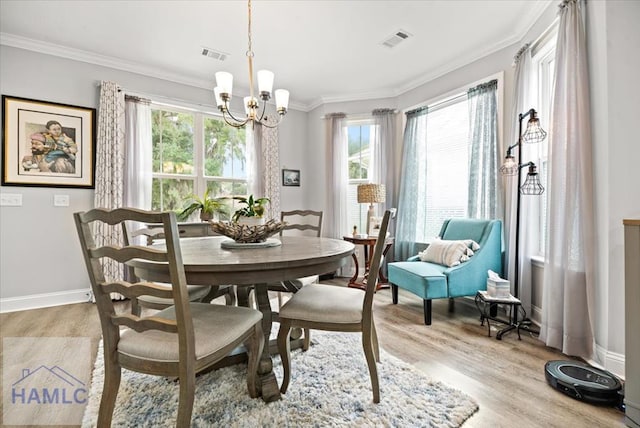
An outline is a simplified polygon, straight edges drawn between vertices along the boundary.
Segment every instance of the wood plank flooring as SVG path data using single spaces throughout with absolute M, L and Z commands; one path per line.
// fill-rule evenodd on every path
M 381 346 L 391 354 L 412 364 L 434 379 L 439 380 L 472 396 L 479 404 L 480 410 L 465 423 L 464 427 L 624 427 L 624 415 L 617 409 L 590 405 L 570 398 L 547 386 L 544 374 L 544 365 L 548 360 L 569 359 L 558 351 L 548 348 L 536 339 L 524 333 L 522 341 L 518 341 L 515 332 L 506 335 L 501 342 L 495 339 L 495 329 L 488 338 L 486 326 L 480 326 L 477 310 L 472 303 L 456 300 L 455 313 L 449 313 L 447 300 L 433 301 L 433 325 L 423 325 L 422 301 L 411 294 L 400 292 L 399 305 L 392 305 L 390 290 L 380 290 L 375 297 L 374 313 Z M 70 337 L 75 336 L 90 337 L 92 342 L 92 357 L 94 359 L 101 332 L 95 305 L 86 303 L 19 312 L 0 314 L 1 337 Z M 364 364 L 364 356 L 358 351 L 353 358 L 361 358 Z M 385 399 L 385 391 L 381 389 L 381 400 Z M 334 283 L 346 283 L 335 279 Z

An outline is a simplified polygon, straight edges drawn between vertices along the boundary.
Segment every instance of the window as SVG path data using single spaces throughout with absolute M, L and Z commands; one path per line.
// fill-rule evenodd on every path
M 220 117 L 198 112 L 161 105 L 152 104 L 152 139 L 153 153 L 152 210 L 181 210 L 190 194 L 203 195 L 207 188 L 212 197 L 247 195 L 246 133 L 244 128 L 239 129 L 228 126 Z
M 533 91 L 537 98 L 534 103 L 538 106 L 538 115 L 542 128 L 549 132 L 551 104 L 553 93 L 553 85 L 555 73 L 555 52 L 556 36 L 554 32 L 549 39 L 532 51 L 532 59 L 534 75 L 532 80 L 535 87 Z M 534 227 L 537 231 L 532 235 L 539 236 L 538 249 L 538 255 L 544 256 L 546 243 L 547 229 L 547 206 L 550 183 L 548 179 L 548 157 L 549 137 L 534 147 L 534 157 L 539 168 L 539 177 L 545 191 L 539 198 L 539 205 L 534 208 L 539 211 L 532 218 L 538 219 Z
M 468 204 L 469 162 L 469 117 L 467 95 L 464 93 L 429 110 L 426 129 L 426 180 L 425 185 L 427 206 L 425 236 L 421 237 L 422 243 L 438 235 L 445 219 L 466 217 Z
M 357 185 L 370 182 L 371 178 L 371 169 L 373 165 L 372 152 L 370 145 L 372 122 L 371 120 L 361 120 L 347 122 L 348 148 L 348 165 L 349 177 L 348 200 L 348 211 L 349 225 L 356 226 L 359 233 L 367 233 L 366 228 L 368 205 L 357 203 Z

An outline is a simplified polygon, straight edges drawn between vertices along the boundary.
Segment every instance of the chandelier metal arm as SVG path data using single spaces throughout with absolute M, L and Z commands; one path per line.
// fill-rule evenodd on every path
M 228 107 L 228 103 L 225 102 L 225 107 L 223 111 L 223 117 L 226 123 L 231 126 L 236 127 L 243 127 L 250 119 L 247 117 L 244 121 L 239 119 L 238 119 L 234 116 L 233 115 Z M 227 114 L 231 119 L 235 122 L 230 122 L 228 119 Z

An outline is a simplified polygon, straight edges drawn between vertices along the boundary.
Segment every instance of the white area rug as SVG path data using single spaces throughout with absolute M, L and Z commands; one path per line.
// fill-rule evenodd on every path
M 432 381 L 423 373 L 381 349 L 381 361 L 378 365 L 381 399 L 379 404 L 373 404 L 370 380 L 359 334 L 321 332 L 313 330 L 312 345 L 308 352 L 292 351 L 292 378 L 287 392 L 280 401 L 266 404 L 260 399 L 250 399 L 246 387 L 246 365 L 237 365 L 217 370 L 197 378 L 192 424 L 197 427 L 225 426 L 234 427 L 319 427 L 360 426 L 425 427 L 458 427 L 479 409 L 477 403 L 467 395 L 438 382 Z M 123 370 L 112 426 L 161 427 L 175 426 L 179 385 L 166 379 Z M 83 420 L 83 427 L 95 426 L 103 384 L 103 355 L 100 347 L 94 369 L 90 396 Z M 279 383 L 282 379 L 282 369 L 279 357 L 275 357 L 273 366 Z

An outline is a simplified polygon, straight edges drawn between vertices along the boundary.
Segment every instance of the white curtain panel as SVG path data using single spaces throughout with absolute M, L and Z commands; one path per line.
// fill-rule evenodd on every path
M 94 195 L 94 206 L 109 209 L 123 207 L 124 165 L 125 152 L 124 147 L 125 124 L 124 109 L 124 94 L 117 83 L 102 80 L 101 84 L 98 120 L 96 159 L 96 185 Z M 121 228 L 95 225 L 97 246 L 123 243 Z M 103 266 L 105 277 L 111 280 L 118 280 L 123 278 L 124 273 L 118 264 L 110 261 L 104 261 Z M 112 297 L 117 299 L 121 297 L 113 292 Z
M 586 45 L 581 4 L 575 0 L 562 2 L 560 9 L 560 20 L 556 52 L 555 89 L 552 102 L 549 157 L 550 161 L 550 184 L 548 221 L 549 235 L 544 272 L 542 323 L 540 338 L 548 346 L 561 349 L 563 353 L 589 359 L 593 357 L 594 343 L 593 331 L 594 305 L 594 238 L 593 173 L 590 121 L 590 100 Z
M 518 296 L 526 313 L 531 313 L 532 290 L 531 277 L 531 257 L 536 251 L 531 238 L 533 232 L 530 226 L 535 223 L 532 218 L 533 214 L 532 209 L 534 204 L 539 203 L 539 197 L 521 194 L 519 245 L 519 257 Z M 516 143 L 519 139 L 518 118 L 519 114 L 524 113 L 535 107 L 533 104 L 531 51 L 528 43 L 520 49 L 514 59 L 515 70 L 514 97 L 510 115 L 508 119 L 511 124 L 511 137 L 504 142 L 504 147 L 501 153 L 506 153 L 507 147 Z M 505 251 L 505 265 L 502 270 L 511 281 L 512 294 L 515 294 L 515 255 L 517 195 L 519 191 L 517 176 L 503 176 L 505 193 L 505 226 L 504 230 L 506 246 Z M 529 144 L 523 143 L 521 154 L 515 148 L 513 154 L 520 163 L 524 163 L 535 160 Z M 528 169 L 524 168 L 520 172 L 523 183 Z M 528 117 L 523 122 L 523 129 L 526 129 Z
M 372 137 L 373 165 L 373 174 L 371 179 L 373 183 L 380 183 L 385 184 L 386 198 L 385 204 L 374 204 L 378 216 L 387 209 L 398 207 L 399 174 L 397 170 L 396 150 L 395 143 L 397 114 L 394 109 L 384 108 L 372 110 L 374 124 Z M 395 236 L 395 222 L 389 223 L 389 232 Z
M 150 100 L 125 95 L 125 154 L 124 177 L 124 206 L 147 210 L 151 210 L 152 198 L 152 133 Z
M 348 171 L 347 167 L 348 151 L 346 125 L 346 115 L 343 113 L 336 113 L 327 115 L 326 120 L 328 141 L 327 146 L 328 154 L 327 158 L 330 162 L 327 176 L 328 180 L 327 187 L 327 216 L 325 224 L 325 236 L 332 238 L 340 239 L 349 232 L 347 208 Z

